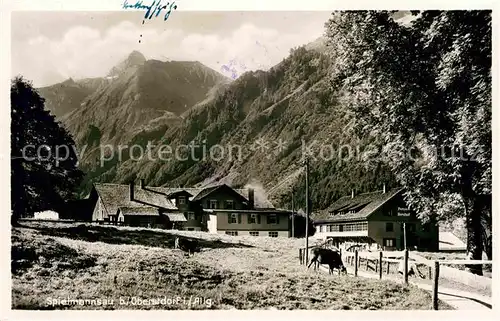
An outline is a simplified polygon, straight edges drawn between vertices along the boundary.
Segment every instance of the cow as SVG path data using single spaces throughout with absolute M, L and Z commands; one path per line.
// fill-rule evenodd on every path
M 199 251 L 198 245 L 198 241 L 186 238 L 176 237 L 175 239 L 174 248 L 179 249 L 188 253 L 188 255 L 197 251 Z
M 338 274 L 340 275 L 340 273 L 347 274 L 347 271 L 343 263 L 339 252 L 328 249 L 322 248 L 314 248 L 312 251 L 313 257 L 310 262 L 308 268 L 314 263 L 315 263 L 314 269 L 316 270 L 320 264 L 327 264 L 329 267 L 329 274 L 333 274 L 333 270 L 336 269 L 338 270 Z

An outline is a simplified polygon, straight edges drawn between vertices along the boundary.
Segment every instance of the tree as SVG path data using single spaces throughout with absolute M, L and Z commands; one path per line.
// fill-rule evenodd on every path
M 31 83 L 19 76 L 12 80 L 11 85 L 11 196 L 12 204 L 11 223 L 16 225 L 20 217 L 33 215 L 35 211 L 50 210 L 60 211 L 64 209 L 65 201 L 72 198 L 74 190 L 83 177 L 83 173 L 77 169 L 77 160 L 72 137 L 59 123 L 55 121 L 54 116 L 44 109 L 44 100 L 33 87 Z
M 388 164 L 402 186 L 406 188 L 405 199 L 424 221 L 431 219 L 444 219 L 453 215 L 462 215 L 466 218 L 468 255 L 472 259 L 481 259 L 483 248 L 482 218 L 491 219 L 491 205 L 486 201 L 491 190 L 491 11 L 434 11 L 414 12 L 415 18 L 410 24 L 405 25 L 393 19 L 393 12 L 383 11 L 351 11 L 333 14 L 325 27 L 334 62 L 331 73 L 332 85 L 341 92 L 340 101 L 347 106 L 353 119 L 356 132 L 360 135 L 369 135 L 375 138 L 381 153 L 374 161 Z M 481 265 L 470 268 L 473 273 L 482 274 Z

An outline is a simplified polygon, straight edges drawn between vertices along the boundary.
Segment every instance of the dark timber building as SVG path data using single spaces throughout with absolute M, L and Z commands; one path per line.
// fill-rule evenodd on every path
M 154 187 L 146 186 L 143 181 L 137 188 L 133 182 L 128 185 L 116 184 L 94 184 L 89 199 L 92 215 L 92 221 L 107 224 L 149 227 L 171 229 L 202 231 L 232 235 L 249 235 L 253 236 L 290 237 L 290 212 L 274 208 L 265 195 L 256 195 L 253 189 L 235 189 L 225 184 L 221 184 L 203 188 L 186 188 Z
M 405 246 L 405 225 L 406 227 L 406 247 L 410 249 L 437 251 L 439 242 L 439 234 L 437 225 L 432 223 L 422 224 L 416 213 L 408 208 L 403 200 L 401 188 L 391 189 L 386 191 L 385 187 L 380 191 L 347 196 L 339 199 L 326 210 L 319 214 L 321 218 L 317 218 L 314 223 L 316 230 L 315 237 L 332 240 L 337 245 L 343 243 L 366 244 L 371 247 L 387 250 L 402 250 Z

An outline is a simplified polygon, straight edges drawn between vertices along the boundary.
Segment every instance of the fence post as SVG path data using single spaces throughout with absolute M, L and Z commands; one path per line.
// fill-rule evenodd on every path
M 408 249 L 405 249 L 404 252 L 404 283 L 407 284 L 408 284 L 408 253 Z
M 438 310 L 438 288 L 439 270 L 440 266 L 439 265 L 439 261 L 435 261 L 434 264 L 434 273 L 433 292 L 432 298 L 433 304 L 433 310 Z
M 388 260 L 387 265 L 387 274 L 391 273 L 390 272 L 390 263 Z
M 301 266 L 303 263 L 303 259 L 302 250 L 303 249 L 299 248 L 299 259 Z
M 382 279 L 383 267 L 383 253 L 384 252 L 380 251 L 379 256 L 379 278 Z
M 359 251 L 355 250 L 354 263 L 354 274 L 356 278 L 358 274 L 358 252 Z
M 429 274 L 429 279 L 433 278 L 432 277 L 432 267 L 430 265 L 428 268 L 429 272 L 428 276 Z

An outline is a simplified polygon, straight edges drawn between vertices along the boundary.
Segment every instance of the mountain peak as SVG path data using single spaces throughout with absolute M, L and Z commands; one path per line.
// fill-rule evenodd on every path
M 62 84 L 67 85 L 71 85 L 75 84 L 75 80 L 74 82 L 73 78 L 69 77 L 71 78 L 69 78 L 66 80 L 62 82 Z
M 121 73 L 131 67 L 139 66 L 144 64 L 146 61 L 146 59 L 144 55 L 138 51 L 134 50 L 128 55 L 129 56 L 117 65 L 112 68 L 108 74 L 108 76 L 115 76 Z
M 126 60 L 127 61 L 131 63 L 133 65 L 142 65 L 146 60 L 145 56 L 140 52 L 135 50 L 128 55 L 128 56 Z

